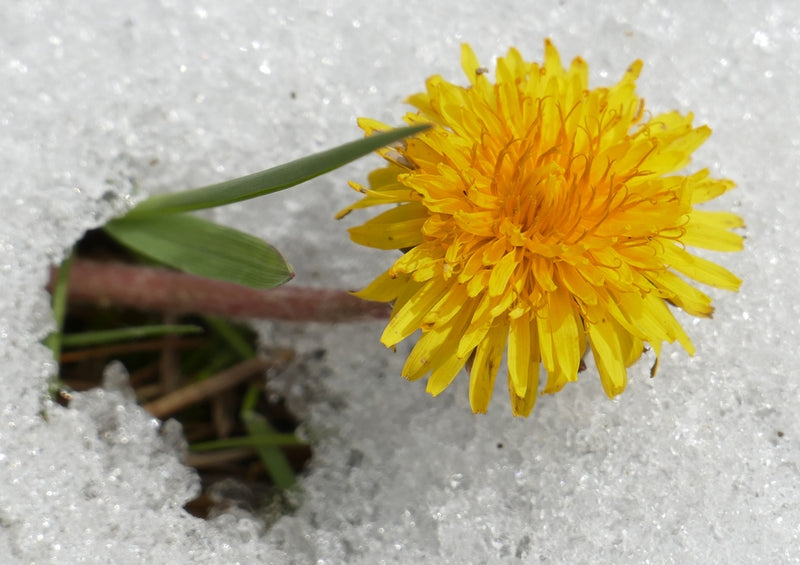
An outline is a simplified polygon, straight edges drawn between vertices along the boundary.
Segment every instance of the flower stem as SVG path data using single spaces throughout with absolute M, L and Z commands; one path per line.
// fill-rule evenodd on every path
M 75 258 L 70 269 L 68 299 L 74 303 L 130 307 L 141 309 L 179 313 L 197 313 L 215 315 L 231 318 L 259 318 L 306 322 L 344 322 L 388 318 L 391 309 L 388 305 L 359 299 L 342 290 L 287 286 L 266 290 L 256 290 L 248 287 L 154 267 L 111 262 L 103 262 Z M 48 290 L 52 290 L 58 274 L 58 267 L 52 267 Z

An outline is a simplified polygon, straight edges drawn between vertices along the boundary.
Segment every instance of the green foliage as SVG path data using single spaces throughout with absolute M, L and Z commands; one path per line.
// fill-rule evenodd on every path
M 276 432 L 265 418 L 255 410 L 261 393 L 259 387 L 250 385 L 240 407 L 239 416 L 245 426 L 248 435 L 243 437 L 227 438 L 208 442 L 192 444 L 191 449 L 195 451 L 204 451 L 242 447 L 251 447 L 257 450 L 260 459 L 271 479 L 278 488 L 286 489 L 292 486 L 296 479 L 290 464 L 279 446 L 286 445 L 303 445 L 293 434 L 285 434 Z M 242 360 L 254 357 L 256 353 L 231 324 L 220 318 L 207 317 L 206 321 L 217 335 L 226 342 L 227 346 L 238 352 Z
M 141 203 L 124 216 L 108 223 L 104 229 L 118 242 L 144 256 L 176 269 L 212 279 L 226 281 L 258 289 L 272 288 L 288 282 L 293 276 L 292 268 L 273 247 L 250 235 L 188 215 L 184 212 L 220 206 L 261 196 L 297 185 L 346 164 L 379 148 L 425 129 L 429 126 L 417 126 L 397 129 L 373 135 L 254 174 L 197 189 L 155 196 Z
M 61 348 L 68 348 L 89 347 L 124 341 L 164 336 L 202 333 L 203 328 L 193 325 L 150 325 L 125 328 L 66 334 L 62 335 L 61 342 Z
M 259 389 L 252 385 L 246 395 L 240 411 L 240 416 L 246 427 L 251 444 L 255 447 L 266 470 L 275 485 L 282 490 L 292 487 L 296 479 L 293 471 L 288 461 L 278 446 L 280 441 L 278 437 L 284 434 L 277 434 L 264 416 L 255 411 L 255 407 L 259 394 Z
M 56 325 L 56 330 L 46 337 L 43 343 L 53 351 L 54 358 L 58 360 L 61 354 L 63 338 L 63 329 L 67 308 L 68 280 L 73 254 L 71 251 L 69 255 L 59 268 L 58 273 L 52 293 L 52 303 L 53 313 Z
M 141 203 L 125 215 L 106 224 L 103 229 L 116 241 L 141 256 L 178 270 L 211 279 L 226 281 L 258 289 L 267 289 L 281 285 L 293 277 L 292 269 L 275 248 L 255 237 L 185 213 L 230 204 L 289 188 L 337 168 L 382 147 L 424 130 L 430 126 L 415 126 L 383 132 L 247 176 L 192 190 L 155 196 Z M 293 434 L 278 433 L 266 418 L 255 409 L 262 392 L 260 385 L 251 385 L 240 405 L 239 417 L 247 434 L 242 437 L 226 438 L 194 444 L 191 450 L 198 451 L 251 447 L 257 451 L 266 471 L 278 488 L 287 489 L 295 483 L 294 471 L 280 447 L 303 445 Z M 70 259 L 61 266 L 53 292 L 53 307 L 58 330 L 46 339 L 58 360 L 64 347 L 79 348 L 131 339 L 172 334 L 192 333 L 201 330 L 196 326 L 142 326 L 101 330 L 63 335 Z M 236 328 L 222 319 L 208 319 L 211 339 L 219 343 L 203 348 L 197 357 L 186 352 L 181 374 L 191 374 L 188 366 L 197 361 L 200 366 L 193 373 L 200 380 L 240 359 L 252 358 L 256 353 Z
M 265 289 L 278 286 L 293 278 L 292 269 L 275 248 L 248 234 L 188 214 L 170 214 L 161 216 L 141 217 L 122 217 L 106 224 L 105 229 L 115 240 L 138 253 L 158 262 L 189 273 L 213 279 L 231 282 L 259 289 Z
M 291 187 L 331 171 L 380 148 L 427 129 L 428 125 L 395 129 L 370 136 L 318 153 L 247 176 L 200 188 L 174 193 L 154 196 L 138 205 L 127 214 L 129 218 L 184 212 L 220 206 L 264 195 Z

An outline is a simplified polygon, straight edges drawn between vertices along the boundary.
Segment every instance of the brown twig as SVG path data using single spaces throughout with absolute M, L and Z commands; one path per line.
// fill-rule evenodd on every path
M 341 322 L 385 318 L 389 317 L 390 307 L 386 304 L 364 301 L 341 290 L 287 286 L 266 290 L 256 290 L 243 286 L 159 268 L 113 262 L 101 262 L 84 259 L 74 259 L 70 270 L 68 298 L 70 302 L 104 306 L 123 306 L 141 309 L 178 313 L 199 313 L 217 315 L 230 318 L 261 318 L 308 322 Z M 57 267 L 52 267 L 48 289 L 52 289 L 58 272 Z
M 259 357 L 247 360 L 202 381 L 188 385 L 146 404 L 143 408 L 157 418 L 164 419 L 192 405 L 205 400 L 221 392 L 248 380 L 269 368 L 286 363 L 291 355 L 288 351 L 274 359 L 267 359 Z

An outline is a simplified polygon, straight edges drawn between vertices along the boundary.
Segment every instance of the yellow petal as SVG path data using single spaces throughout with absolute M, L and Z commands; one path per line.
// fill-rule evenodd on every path
M 411 274 L 418 270 L 428 268 L 431 264 L 441 263 L 441 259 L 443 252 L 440 246 L 435 243 L 424 243 L 411 249 L 396 261 L 390 270 L 392 274 L 406 273 Z
M 476 56 L 470 45 L 465 43 L 461 45 L 461 63 L 462 69 L 465 75 L 470 82 L 475 85 L 478 77 L 482 74 L 478 72 L 480 65 Z
M 423 242 L 421 230 L 428 216 L 427 212 L 424 207 L 417 203 L 409 203 L 391 209 L 379 215 L 360 226 L 354 227 L 348 230 L 353 241 L 359 244 L 380 249 L 401 249 L 415 246 Z
M 425 391 L 435 396 L 441 393 L 452 381 L 464 366 L 467 360 L 466 358 L 458 358 L 455 353 L 457 342 L 456 336 L 462 334 L 471 317 L 475 304 L 471 302 L 467 304 L 444 330 L 447 332 L 447 341 L 437 353 L 437 358 L 431 365 L 432 372 Z
M 709 177 L 709 172 L 706 168 L 692 175 L 687 178 L 687 184 L 692 192 L 691 199 L 691 204 L 695 205 L 709 201 L 716 198 L 735 187 L 735 183 L 727 179 L 714 179 Z
M 469 392 L 470 404 L 474 413 L 485 413 L 491 398 L 497 373 L 505 348 L 508 335 L 508 325 L 504 323 L 497 323 L 490 328 L 485 338 L 476 349 L 470 376 L 470 388 Z
M 409 276 L 405 275 L 393 275 L 388 270 L 374 279 L 365 289 L 352 293 L 361 299 L 382 302 L 390 302 L 396 299 L 403 290 L 407 288 Z
M 604 390 L 609 397 L 615 396 L 623 391 L 627 381 L 627 374 L 621 342 L 621 333 L 625 331 L 610 318 L 603 318 L 597 323 L 587 324 L 589 340 Z
M 371 135 L 374 133 L 378 133 L 390 130 L 392 127 L 379 121 L 369 118 L 363 117 L 359 117 L 357 121 L 358 126 L 363 130 L 367 136 Z
M 652 273 L 648 275 L 658 289 L 662 289 L 666 297 L 675 304 L 693 316 L 706 317 L 710 317 L 713 313 L 714 309 L 711 305 L 711 298 L 706 294 L 686 282 L 676 274 L 669 271 L 661 271 L 656 273 Z
M 581 342 L 585 339 L 583 325 L 568 293 L 562 287 L 549 294 L 548 311 L 549 315 L 545 318 L 539 318 L 538 327 L 543 363 L 548 373 L 548 378 L 543 393 L 553 393 L 558 391 L 568 382 L 576 380 L 581 356 Z
M 402 376 L 409 380 L 416 380 L 422 377 L 430 371 L 432 367 L 441 364 L 447 355 L 446 346 L 449 335 L 448 328 L 438 328 L 434 330 L 424 333 L 417 343 L 416 343 L 408 357 L 401 372 Z
M 403 304 L 399 311 L 393 314 L 392 318 L 385 329 L 381 337 L 381 342 L 388 347 L 394 346 L 418 329 L 422 320 L 429 311 L 445 294 L 449 285 L 441 280 L 435 279 L 427 282 Z
M 519 396 L 512 388 L 511 384 L 509 384 L 510 399 L 512 412 L 514 416 L 528 417 L 534 408 L 538 392 L 539 378 L 539 367 L 538 363 L 532 366 L 526 377 L 527 382 L 524 396 Z
M 466 360 L 457 358 L 454 355 L 446 358 L 445 362 L 434 368 L 426 386 L 426 391 L 433 396 L 437 396 L 449 386 L 457 375 L 464 367 Z
M 509 331 L 508 350 L 508 382 L 511 407 L 513 415 L 527 417 L 533 409 L 538 395 L 540 366 L 539 343 L 536 326 L 531 320 L 529 314 L 524 314 L 516 319 L 512 319 Z
M 548 76 L 549 74 L 558 75 L 563 75 L 565 71 L 562 65 L 558 51 L 550 39 L 548 37 L 545 41 L 545 52 L 544 65 L 547 70 Z
M 664 248 L 664 257 L 667 265 L 695 280 L 714 287 L 729 290 L 738 291 L 742 281 L 732 273 L 720 265 L 691 254 L 677 245 L 667 244 Z
M 534 346 L 531 336 L 531 321 L 529 315 L 525 314 L 510 321 L 508 348 L 508 361 L 509 383 L 511 392 L 518 397 L 525 397 L 531 363 L 531 350 Z M 537 356 L 537 367 L 538 365 L 538 354 Z M 535 348 L 538 349 L 538 343 Z
M 434 328 L 443 325 L 448 322 L 457 314 L 469 311 L 471 316 L 475 308 L 476 301 L 470 300 L 467 295 L 465 285 L 457 283 L 451 286 L 447 293 L 446 297 L 442 300 L 426 314 L 421 323 L 421 327 L 424 331 L 428 331 Z M 459 332 L 459 337 L 463 332 Z
M 740 251 L 743 247 L 743 237 L 728 230 L 743 227 L 745 223 L 740 216 L 727 212 L 714 212 L 695 210 L 691 214 L 689 222 L 685 225 L 685 233 L 681 239 L 684 244 L 696 247 L 720 251 Z
M 592 305 L 597 303 L 597 293 L 593 286 L 587 282 L 585 278 L 581 275 L 580 269 L 568 264 L 562 263 L 558 263 L 557 270 L 558 280 L 577 298 L 581 300 L 584 304 Z
M 471 321 L 463 336 L 461 337 L 457 351 L 457 356 L 461 358 L 466 358 L 472 351 L 484 338 L 492 325 L 493 318 L 489 313 L 492 302 L 487 293 L 477 303 L 478 305 L 474 313 Z
M 509 285 L 509 281 L 517 265 L 516 256 L 516 251 L 512 251 L 507 254 L 493 267 L 489 282 L 489 295 L 496 296 L 510 292 Z
M 580 364 L 581 354 L 581 344 L 586 338 L 584 334 L 583 324 L 571 297 L 562 286 L 556 292 L 551 294 L 550 310 L 551 314 L 549 320 L 554 352 L 555 370 L 556 381 L 565 382 L 577 380 L 577 375 Z
M 555 355 L 552 340 L 552 335 L 550 331 L 549 311 L 545 310 L 536 313 L 535 320 L 537 327 L 537 332 L 539 339 L 539 348 L 542 364 L 547 372 L 551 373 L 555 371 Z M 546 386 L 545 392 L 548 391 Z
M 425 332 L 412 350 L 402 370 L 402 375 L 410 380 L 416 380 L 428 373 L 433 371 L 428 387 L 431 394 L 437 394 L 446 388 L 467 360 L 457 358 L 455 352 L 457 341 L 453 338 L 462 333 L 472 314 L 473 304 L 467 304 L 465 308 L 460 311 L 456 317 L 429 331 Z

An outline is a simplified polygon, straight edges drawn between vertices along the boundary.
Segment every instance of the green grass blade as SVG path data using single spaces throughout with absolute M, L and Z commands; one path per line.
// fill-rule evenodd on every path
M 67 297 L 69 274 L 73 256 L 72 250 L 59 268 L 57 278 L 52 293 L 52 306 L 54 318 L 56 325 L 56 330 L 52 333 L 44 340 L 44 344 L 50 348 L 53 353 L 54 358 L 57 362 L 60 357 L 64 339 L 63 332 L 64 321 L 66 316 L 68 301 Z
M 286 458 L 277 445 L 266 443 L 277 434 L 264 417 L 254 411 L 248 410 L 242 412 L 242 417 L 253 444 L 258 444 L 257 450 L 260 458 L 272 480 L 277 487 L 283 489 L 289 489 L 295 482 L 295 476 Z
M 259 239 L 245 233 L 186 214 L 134 218 L 128 216 L 112 220 L 103 228 L 118 242 L 151 259 L 183 271 L 208 278 L 236 283 L 258 289 L 266 289 L 278 286 L 290 280 L 293 275 L 291 267 L 283 258 L 276 249 Z
M 62 337 L 62 348 L 87 347 L 138 339 L 156 337 L 167 335 L 177 335 L 202 333 L 203 328 L 192 325 L 155 325 L 153 326 L 140 326 L 136 327 L 84 332 L 72 334 L 67 334 Z
M 251 385 L 242 402 L 240 416 L 245 425 L 249 436 L 255 444 L 267 440 L 277 433 L 265 418 L 255 411 L 256 404 L 261 393 L 258 386 Z M 277 445 L 262 445 L 257 448 L 259 456 L 274 484 L 280 489 L 289 489 L 295 482 L 295 475 L 286 457 Z
M 242 401 L 240 408 L 240 416 L 243 417 L 244 413 L 250 411 L 254 411 L 258 402 L 261 392 L 258 386 L 251 385 L 248 389 Z
M 250 175 L 208 186 L 191 190 L 154 196 L 136 206 L 126 215 L 130 218 L 183 212 L 225 205 L 282 190 L 306 181 L 344 165 L 375 150 L 406 137 L 427 129 L 428 125 L 400 128 L 380 133 Z

